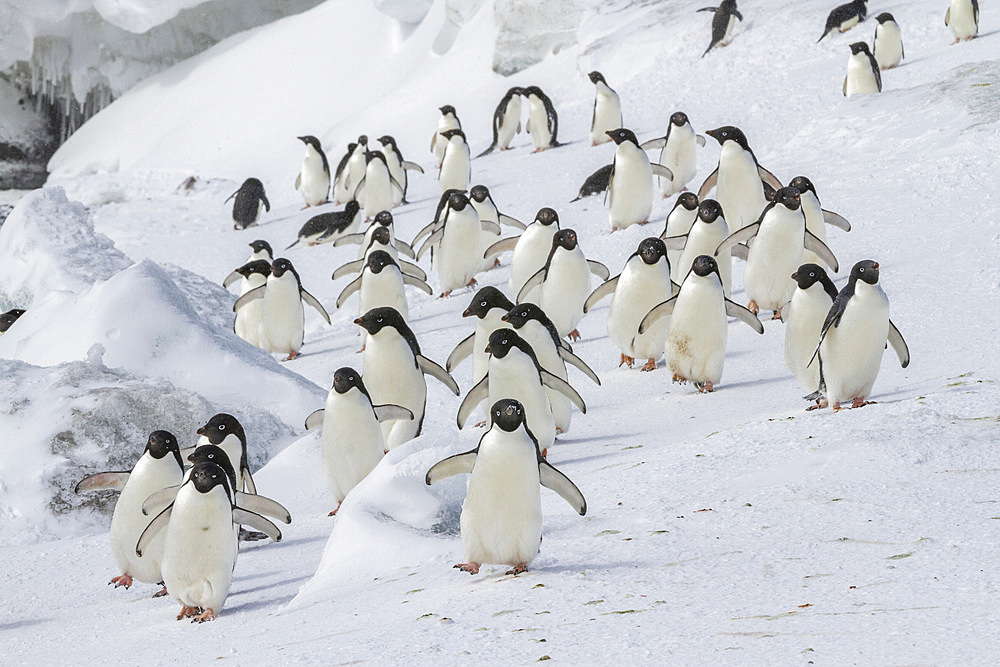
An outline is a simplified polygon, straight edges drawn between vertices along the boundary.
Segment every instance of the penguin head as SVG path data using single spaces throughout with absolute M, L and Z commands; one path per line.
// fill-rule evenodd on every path
M 446 116 L 450 114 L 454 116 L 456 115 L 456 109 L 451 105 L 445 105 L 440 107 L 439 108 L 441 114 Z
M 390 246 L 390 235 L 388 227 L 377 226 L 372 233 L 369 248 L 376 244 L 384 246 Z
M 776 205 L 780 205 L 792 211 L 800 209 L 801 195 L 798 187 L 786 186 L 776 191 L 773 198 Z
M 263 184 L 259 179 L 251 177 L 252 178 L 247 178 L 241 186 L 239 190 L 244 193 L 259 198 L 264 192 Z
M 858 42 L 850 44 L 850 48 L 853 55 L 864 54 L 871 56 L 871 53 L 868 46 L 866 42 Z
M 699 219 L 708 224 L 714 223 L 717 219 L 723 216 L 723 211 L 721 206 L 716 200 L 710 199 L 705 199 L 699 204 L 698 213 Z
M 394 138 L 390 135 L 384 135 L 377 140 L 384 146 L 390 146 L 394 148 L 396 147 L 396 143 Z
M 824 280 L 827 276 L 825 270 L 817 264 L 811 263 L 807 263 L 802 265 L 790 276 L 796 283 L 799 289 L 806 290 L 816 283 Z
M 246 437 L 243 427 L 235 417 L 229 414 L 223 413 L 219 413 L 214 416 L 203 426 L 197 430 L 197 434 L 205 437 L 209 440 L 210 444 L 219 445 L 230 435 L 236 436 L 245 447 L 246 443 Z
M 686 114 L 679 111 L 674 113 L 670 117 L 670 124 L 678 127 L 682 127 L 688 124 L 689 120 Z
M 463 142 L 466 141 L 466 137 L 464 133 L 461 129 L 452 129 L 441 133 L 441 135 L 450 141 L 453 137 L 460 137 Z
M 398 266 L 391 256 L 386 252 L 382 250 L 375 250 L 368 255 L 365 267 L 373 274 L 379 274 L 382 270 L 388 266 Z
M 366 148 L 368 143 L 368 136 L 363 134 L 358 137 L 358 146 Z
M 706 255 L 699 255 L 694 261 L 691 269 L 697 276 L 704 277 L 712 273 L 718 273 L 718 266 L 716 261 L 713 257 Z
M 469 204 L 469 199 L 462 192 L 455 192 L 450 195 L 448 199 L 448 208 L 455 211 L 463 211 Z
M 490 193 L 488 189 L 485 185 L 475 185 L 470 191 L 470 198 L 477 202 L 481 203 L 490 197 Z
M 605 132 L 618 146 L 626 142 L 631 142 L 637 146 L 639 145 L 635 135 L 631 130 L 624 128 L 617 128 L 619 129 L 610 130 Z
M 530 356 L 534 356 L 533 351 L 528 343 L 521 338 L 513 329 L 507 328 L 495 329 L 490 335 L 488 344 L 485 350 L 486 353 L 500 359 L 504 358 L 514 348 L 520 349 Z
M 405 320 L 399 312 L 391 307 L 378 307 L 370 310 L 353 322 L 362 327 L 370 334 L 374 335 L 380 332 L 385 327 L 393 327 L 400 331 L 402 327 L 406 327 Z
M 735 141 L 739 146 L 745 150 L 749 150 L 747 139 L 743 132 L 738 128 L 734 126 L 723 126 L 715 129 L 706 131 L 706 134 L 714 138 L 720 145 L 724 145 L 726 141 Z
M 511 98 L 515 96 L 521 96 L 525 95 L 525 88 L 517 86 L 509 89 L 504 97 Z
M 497 426 L 502 430 L 506 432 L 512 432 L 518 429 L 525 420 L 525 411 L 521 403 L 515 399 L 507 398 L 498 401 L 491 407 L 491 412 L 493 424 Z
M 289 272 L 293 274 L 298 281 L 298 275 L 291 262 L 285 258 L 278 258 L 271 264 L 271 274 L 276 278 L 281 278 L 284 274 Z
M 310 135 L 298 136 L 297 138 L 309 147 L 311 147 L 318 152 L 322 153 L 322 148 L 320 143 L 318 139 L 314 136 Z
M 578 244 L 578 239 L 575 230 L 566 228 L 556 232 L 553 237 L 552 246 L 553 252 L 558 248 L 562 248 L 571 251 L 577 248 Z
M 803 195 L 810 191 L 814 196 L 817 194 L 814 186 L 810 179 L 804 176 L 798 176 L 789 181 L 789 187 L 794 187 Z
M 214 463 L 223 469 L 226 473 L 232 488 L 236 488 L 236 480 L 235 471 L 229 457 L 223 449 L 215 445 L 203 445 L 196 448 L 187 458 L 194 466 L 207 462 Z
M 589 79 L 592 83 L 596 84 L 599 82 L 606 83 L 604 76 L 598 71 L 593 71 L 588 74 Z
M 149 435 L 145 449 L 154 459 L 162 459 L 166 456 L 172 454 L 176 459 L 179 466 L 183 469 L 183 464 L 179 450 L 177 439 L 172 433 L 164 430 L 158 430 L 153 432 Z
M 273 259 L 273 252 L 272 248 L 269 243 L 263 240 L 253 240 L 249 245 L 252 249 L 254 253 L 259 253 L 265 250 L 269 258 Z
M 696 211 L 699 207 L 699 200 L 697 194 L 690 192 L 686 192 L 679 195 L 675 203 L 674 209 L 680 206 L 689 211 Z
M 374 219 L 374 224 L 384 227 L 388 227 L 393 224 L 393 217 L 390 211 L 384 210 L 377 213 Z
M 350 200 L 345 206 L 344 213 L 352 217 L 357 214 L 360 210 L 360 203 L 356 200 Z
M 536 213 L 535 221 L 545 226 L 549 226 L 554 223 L 558 229 L 559 226 L 559 218 L 557 213 L 554 209 L 547 207 L 543 207 Z
M 877 284 L 879 279 L 879 263 L 873 260 L 862 260 L 855 264 L 851 271 L 849 281 L 854 282 L 861 280 L 868 284 L 873 285 Z
M 224 468 L 216 463 L 210 462 L 202 462 L 193 467 L 190 478 L 198 492 L 204 494 L 209 492 L 217 486 L 222 486 L 230 500 L 232 497 L 232 492 L 229 482 L 228 475 Z
M 387 164 L 385 155 L 380 151 L 366 151 L 365 155 L 367 164 L 374 160 L 381 160 L 383 164 Z
M 536 97 L 540 97 L 544 95 L 540 87 L 532 85 L 524 88 L 524 95 L 529 97 L 534 94 Z
M 474 316 L 481 319 L 485 317 L 489 311 L 495 308 L 500 308 L 507 312 L 515 305 L 498 288 L 491 286 L 486 286 L 479 290 L 472 299 L 469 306 L 463 313 L 463 317 L 469 317 Z
M 654 237 L 650 237 L 641 241 L 636 252 L 636 253 L 646 265 L 655 265 L 661 258 L 666 256 L 666 248 L 665 244 L 661 239 Z
M 884 12 L 879 14 L 876 18 L 879 24 L 882 24 L 889 21 L 895 22 L 892 14 L 888 12 Z
M 266 278 L 271 273 L 271 264 L 266 260 L 254 260 L 256 261 L 249 262 L 234 270 L 235 272 L 248 279 L 252 274 L 260 274 Z
M 335 371 L 334 375 L 333 386 L 334 391 L 338 394 L 345 394 L 353 388 L 356 388 L 366 395 L 369 395 L 362 381 L 361 374 L 351 367 L 342 367 Z
M 0 333 L 3 333 L 7 331 L 21 315 L 23 315 L 26 311 L 22 309 L 13 309 L 0 315 Z

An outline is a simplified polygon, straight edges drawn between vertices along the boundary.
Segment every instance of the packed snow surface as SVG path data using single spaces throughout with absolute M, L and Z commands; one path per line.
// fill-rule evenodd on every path
M 28 314 L 0 339 L 0 529 L 5 605 L 0 614 L 5 660 L 11 663 L 321 662 L 328 664 L 564 661 L 582 664 L 994 664 L 999 661 L 996 548 L 1000 542 L 998 364 L 1000 250 L 998 45 L 1000 13 L 983 4 L 980 38 L 954 46 L 942 19 L 947 3 L 931 0 L 870 4 L 870 16 L 890 10 L 902 28 L 907 58 L 883 75 L 884 93 L 846 99 L 840 94 L 851 42 L 871 38 L 875 19 L 815 44 L 832 3 L 816 0 L 745 3 L 730 45 L 707 53 L 711 16 L 696 2 L 583 4 L 572 41 L 534 66 L 506 79 L 491 71 L 498 23 L 488 4 L 436 2 L 407 24 L 367 3 L 334 2 L 234 37 L 140 84 L 85 125 L 52 159 L 49 187 L 26 197 L 0 230 L 0 294 L 4 308 L 29 306 Z M 356 257 L 357 247 L 286 247 L 309 217 L 334 205 L 305 210 L 293 184 L 303 156 L 300 134 L 319 136 L 333 165 L 356 136 L 394 134 L 405 158 L 424 165 L 395 217 L 398 236 L 408 240 L 430 221 L 440 192 L 428 147 L 442 104 L 455 105 L 475 155 L 489 144 L 493 107 L 511 85 L 540 85 L 556 103 L 562 147 L 535 154 L 523 133 L 507 151 L 473 161 L 473 183 L 487 184 L 500 210 L 527 223 L 543 205 L 558 210 L 563 228 L 577 229 L 584 253 L 618 273 L 642 238 L 659 234 L 674 199 L 655 201 L 651 223 L 612 233 L 600 195 L 569 204 L 586 176 L 612 160 L 614 145 L 588 146 L 595 68 L 621 96 L 625 123 L 642 141 L 663 135 L 670 113 L 685 110 L 698 132 L 730 123 L 743 129 L 759 161 L 785 183 L 802 174 L 814 181 L 822 204 L 853 222 L 851 233 L 829 228 L 829 245 L 840 260 L 839 287 L 856 260 L 877 259 L 893 320 L 908 342 L 913 362 L 904 370 L 887 350 L 868 408 L 806 412 L 801 389 L 783 364 L 783 323 L 765 319 L 763 336 L 732 320 L 723 378 L 712 395 L 672 383 L 668 369 L 625 369 L 606 335 L 606 300 L 583 319 L 574 351 L 601 375 L 600 388 L 572 369 L 568 379 L 588 403 L 547 455 L 585 494 L 589 512 L 582 519 L 558 495 L 542 488 L 543 543 L 528 573 L 515 577 L 490 564 L 475 578 L 451 568 L 464 559 L 458 528 L 466 481 L 461 475 L 427 488 L 422 478 L 436 460 L 475 447 L 482 430 L 454 426 L 459 400 L 431 379 L 423 435 L 392 451 L 346 499 L 336 518 L 321 470 L 319 433 L 303 431 L 302 419 L 321 406 L 336 368 L 359 365 L 355 299 L 333 308 L 348 279 L 330 280 L 332 269 Z M 66 489 L 96 470 L 128 469 L 151 429 L 173 428 L 183 443 L 215 411 L 232 411 L 247 428 L 258 491 L 288 506 L 293 518 L 280 543 L 243 543 L 228 601 L 216 621 L 199 627 L 175 621 L 175 601 L 151 598 L 155 586 L 113 589 L 106 499 L 86 503 Z M 293 262 L 305 287 L 331 311 L 331 327 L 307 308 L 303 356 L 285 364 L 237 339 L 231 332 L 231 302 L 219 285 L 259 237 Z M 409 320 L 425 356 L 441 364 L 473 325 L 459 316 L 474 292 L 460 289 L 446 300 L 411 291 Z M 258 227 L 234 232 L 224 199 L 250 175 L 262 179 L 272 206 Z M 694 190 L 716 165 L 720 149 L 712 139 L 699 153 Z M 506 288 L 509 255 L 501 267 L 479 275 L 480 284 Z M 468 361 L 454 372 L 464 394 L 472 385 Z M 736 261 L 733 298 L 743 304 L 742 263 Z

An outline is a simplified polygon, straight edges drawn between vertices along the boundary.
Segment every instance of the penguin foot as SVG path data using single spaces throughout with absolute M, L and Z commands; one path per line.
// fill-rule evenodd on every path
M 311 204 L 308 204 L 307 202 L 307 204 L 300 209 L 300 210 L 304 210 L 311 207 Z
M 547 448 L 545 448 L 541 450 L 541 455 L 543 458 L 547 458 Z
M 202 612 L 202 608 L 184 605 L 183 604 L 181 611 L 177 616 L 177 620 L 181 620 L 188 617 L 193 617 L 197 615 Z
M 955 45 L 959 43 L 960 41 L 960 39 L 956 38 L 951 44 L 951 45 Z
M 519 574 L 527 571 L 527 566 L 524 562 L 516 565 L 510 570 L 509 570 L 504 574 L 509 575 L 513 575 L 515 576 Z
M 672 377 L 672 382 L 680 384 L 686 384 L 688 380 L 684 377 L 680 375 L 675 373 Z
M 241 526 L 238 536 L 238 541 L 248 542 L 252 542 L 264 540 L 268 537 L 265 533 L 257 531 L 251 531 L 247 530 Z
M 628 356 L 621 352 L 620 356 L 620 360 L 619 367 L 626 364 L 630 369 L 634 362 L 634 358 Z
M 477 279 L 473 278 L 467 283 L 466 287 L 473 288 L 477 286 L 478 284 Z
M 860 397 L 855 397 L 852 401 L 851 408 L 859 408 L 868 405 L 878 403 L 874 401 L 866 401 Z
M 496 258 L 493 265 L 493 268 L 497 268 L 501 266 L 501 262 L 500 262 L 499 258 Z
M 291 351 L 288 355 L 284 360 L 285 361 L 289 361 L 294 359 L 298 357 L 299 356 L 299 352 L 295 351 Z
M 329 512 L 328 516 L 333 517 L 331 516 L 336 516 L 342 504 L 342 500 L 340 503 L 339 501 L 337 507 L 330 512 Z
M 824 409 L 830 405 L 825 397 L 820 397 L 822 398 L 817 399 L 815 404 L 810 406 L 806 408 L 807 411 L 811 411 L 819 409 Z
M 649 372 L 655 370 L 657 365 L 655 359 L 649 358 L 640 370 L 643 372 Z
M 362 345 L 361 348 L 356 351 L 356 355 L 358 353 L 362 353 L 365 351 L 366 347 L 366 345 Z
M 123 587 L 127 589 L 133 584 L 133 577 L 127 574 L 122 574 L 122 575 L 112 578 L 109 584 L 114 584 L 116 589 L 118 587 Z
M 216 617 L 214 610 L 210 609 L 206 609 L 199 614 L 193 617 L 192 622 L 202 623 L 208 621 L 214 620 Z
M 487 420 L 482 420 L 473 425 L 477 428 L 482 428 L 486 426 Z
M 772 320 L 780 320 L 781 318 L 781 308 L 778 309 L 773 311 Z
M 579 340 L 581 336 L 577 328 L 572 331 L 568 333 L 567 336 L 571 341 L 575 342 Z
M 748 304 L 747 309 L 751 311 L 753 314 L 757 315 L 760 309 L 755 300 L 750 300 Z
M 161 583 L 162 588 L 158 591 L 151 597 L 156 598 L 164 597 L 168 595 L 167 589 L 165 585 Z
M 712 382 L 708 381 L 702 383 L 694 383 L 700 393 L 710 393 L 714 392 L 714 386 Z
M 474 575 L 479 573 L 480 564 L 474 563 L 460 563 L 453 566 L 454 569 L 458 569 L 464 572 L 467 572 Z
M 439 298 L 446 298 L 450 296 L 452 292 L 452 290 L 448 290 L 439 295 Z
M 563 429 L 557 426 L 555 430 L 555 432 L 556 436 L 560 435 L 564 433 Z

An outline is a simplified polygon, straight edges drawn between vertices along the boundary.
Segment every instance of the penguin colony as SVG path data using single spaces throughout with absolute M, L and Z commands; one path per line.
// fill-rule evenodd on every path
M 471 387 L 456 411 L 460 430 L 479 409 L 485 431 L 475 449 L 442 460 L 426 471 L 426 485 L 463 472 L 471 475 L 460 522 L 465 561 L 454 567 L 476 575 L 484 563 L 510 565 L 509 575 L 524 572 L 540 549 L 542 526 L 539 486 L 553 489 L 583 516 L 588 506 L 579 488 L 545 459 L 557 436 L 570 430 L 573 405 L 585 414 L 587 404 L 570 383 L 569 366 L 599 386 L 602 381 L 572 349 L 583 316 L 608 297 L 607 333 L 625 367 L 645 358 L 641 371 L 656 371 L 661 356 L 674 381 L 711 393 L 722 379 L 730 317 L 764 334 L 760 311 L 772 311 L 784 324 L 784 360 L 814 408 L 868 405 L 884 349 L 891 345 L 903 368 L 910 362 L 906 342 L 892 321 L 877 262 L 866 258 L 852 265 L 846 285 L 838 290 L 832 279 L 840 262 L 827 243 L 827 225 L 847 233 L 852 224 L 821 206 L 814 183 L 804 175 L 783 183 L 759 163 L 744 132 L 732 125 L 705 131 L 721 147 L 718 165 L 695 193 L 686 190 L 696 175 L 695 152 L 707 143 L 682 110 L 670 114 L 665 135 L 642 142 L 623 124 L 622 101 L 600 72 L 592 71 L 595 98 L 589 137 L 592 145 L 615 142 L 615 159 L 588 178 L 577 199 L 606 191 L 610 231 L 649 222 L 656 184 L 662 197 L 677 196 L 661 232 L 643 239 L 617 275 L 585 254 L 573 229 L 561 227 L 559 212 L 543 205 L 528 225 L 501 212 L 486 185 L 474 183 L 470 147 L 454 106 L 444 105 L 430 145 L 442 193 L 433 219 L 408 243 L 396 237 L 391 209 L 406 202 L 408 172 L 424 173 L 418 164 L 404 160 L 393 136 L 381 136 L 382 151 L 370 151 L 366 134 L 349 143 L 334 172 L 317 137 L 304 134 L 305 153 L 295 185 L 307 208 L 342 202 L 345 208 L 309 217 L 291 245 L 358 245 L 357 258 L 335 269 L 332 279 L 357 274 L 336 300 L 339 309 L 356 293 L 362 370 L 337 368 L 325 405 L 305 417 L 305 429 L 321 429 L 323 471 L 336 506 L 330 516 L 387 452 L 422 433 L 429 375 L 461 397 L 453 372 L 471 356 Z M 273 520 L 291 522 L 283 506 L 258 493 L 247 462 L 247 437 L 236 417 L 219 413 L 197 431 L 198 443 L 184 449 L 170 431 L 154 430 L 132 470 L 92 474 L 77 485 L 77 492 L 120 491 L 109 534 L 118 573 L 109 583 L 128 588 L 135 580 L 164 586 L 155 596 L 170 595 L 183 605 L 177 619 L 212 620 L 224 606 L 241 539 L 282 538 Z M 250 256 L 224 280 L 226 288 L 239 284 L 233 332 L 249 343 L 293 361 L 304 344 L 305 303 L 331 323 L 325 307 L 307 291 L 289 259 L 275 257 L 268 241 L 255 239 Z M 423 356 L 417 336 L 407 321 L 409 287 L 433 295 L 426 271 L 415 263 L 428 255 L 443 298 L 467 286 L 471 299 L 461 316 L 474 319 L 471 333 L 457 344 L 443 366 Z M 512 87 L 503 95 L 492 119 L 492 143 L 476 157 L 507 150 L 522 127 L 522 96 L 529 103 L 524 126 L 536 152 L 558 147 L 558 117 L 553 101 L 538 86 Z M 874 44 L 853 43 L 842 94 L 849 96 L 882 91 L 881 73 L 904 58 L 900 28 L 890 13 L 878 14 Z M 233 228 L 252 227 L 270 206 L 260 179 L 248 178 L 234 195 Z M 951 0 L 945 20 L 957 41 L 976 37 L 979 17 L 977 0 Z M 741 16 L 734 0 L 723 0 L 713 11 L 710 50 L 727 45 Z M 867 18 L 867 0 L 855 0 L 831 10 L 820 41 L 835 30 L 845 32 Z M 511 251 L 507 291 L 489 285 L 474 292 L 476 276 L 495 267 Z M 733 259 L 743 260 L 746 305 L 733 301 Z M 0 316 L 1 334 L 25 311 L 15 309 Z M 519 233 L 503 238 L 501 224 Z

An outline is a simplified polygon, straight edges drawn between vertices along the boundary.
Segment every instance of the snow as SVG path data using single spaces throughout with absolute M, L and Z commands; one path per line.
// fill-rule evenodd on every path
M 0 294 L 32 299 L 29 311 L 0 341 L 0 527 L 5 597 L 19 601 L 0 610 L 7 661 L 175 662 L 174 644 L 195 662 L 531 662 L 715 664 L 991 664 L 998 661 L 997 482 L 998 320 L 1000 209 L 997 193 L 997 12 L 983 6 L 981 38 L 952 47 L 938 1 L 885 2 L 903 29 L 907 60 L 883 75 L 884 93 L 845 100 L 840 92 L 851 42 L 871 37 L 874 20 L 815 45 L 829 3 L 778 0 L 766 10 L 747 4 L 730 46 L 705 55 L 711 17 L 694 3 L 617 3 L 582 9 L 573 42 L 509 79 L 491 72 L 498 21 L 485 2 L 439 47 L 452 12 L 439 0 L 408 30 L 369 4 L 332 3 L 234 37 L 142 83 L 89 122 L 53 157 L 49 187 L 26 197 L 0 230 Z M 593 100 L 590 70 L 599 69 L 622 98 L 625 122 L 643 140 L 662 135 L 670 112 L 684 109 L 697 131 L 732 123 L 744 129 L 759 160 L 782 180 L 809 175 L 823 204 L 853 222 L 852 232 L 830 231 L 829 242 L 845 273 L 858 259 L 877 259 L 894 321 L 908 342 L 913 362 L 904 370 L 887 351 L 869 408 L 805 413 L 800 388 L 783 363 L 782 323 L 767 320 L 763 337 L 731 321 L 724 374 L 714 395 L 671 384 L 669 372 L 626 370 L 605 333 L 606 301 L 582 319 L 576 351 L 603 379 L 599 388 L 571 369 L 569 379 L 589 405 L 549 452 L 549 460 L 580 486 L 590 509 L 582 519 L 555 494 L 543 488 L 544 542 L 529 572 L 514 578 L 492 564 L 474 578 L 451 568 L 463 558 L 457 523 L 467 480 L 460 476 L 426 488 L 422 476 L 434 461 L 474 447 L 483 431 L 453 424 L 460 400 L 431 380 L 423 435 L 389 453 L 334 516 L 321 471 L 318 433 L 305 433 L 300 422 L 323 402 L 334 368 L 360 365 L 354 308 L 331 308 L 347 279 L 328 281 L 331 269 L 356 257 L 356 248 L 296 247 L 286 252 L 308 289 L 331 310 L 332 327 L 309 312 L 302 357 L 283 365 L 230 334 L 231 300 L 217 285 L 261 237 L 283 249 L 310 215 L 292 188 L 306 132 L 320 137 L 333 164 L 357 134 L 394 134 L 405 157 L 422 163 L 429 173 L 412 179 L 409 205 L 394 210 L 399 237 L 409 239 L 431 219 L 439 193 L 427 147 L 442 103 L 456 106 L 475 154 L 489 143 L 492 108 L 510 85 L 539 84 L 554 100 L 566 146 L 534 155 L 524 134 L 512 150 L 473 161 L 473 182 L 487 184 L 500 210 L 527 222 L 545 205 L 579 233 L 584 252 L 617 273 L 643 237 L 658 234 L 673 199 L 656 201 L 652 224 L 611 233 L 601 196 L 568 204 L 585 177 L 610 160 L 614 147 L 586 143 Z M 200 627 L 174 621 L 176 603 L 150 599 L 155 586 L 113 590 L 106 515 L 90 504 L 54 513 L 47 503 L 70 500 L 66 485 L 96 470 L 126 467 L 152 428 L 172 427 L 183 442 L 194 441 L 193 426 L 224 408 L 241 418 L 252 441 L 257 489 L 289 507 L 294 519 L 281 542 L 243 545 L 229 599 L 218 620 Z M 472 294 L 463 289 L 447 300 L 411 292 L 410 321 L 426 357 L 441 363 L 472 326 L 459 316 Z M 224 199 L 251 174 L 262 179 L 273 207 L 257 227 L 234 232 Z M 698 155 L 698 182 L 713 170 L 720 150 L 712 140 Z M 479 275 L 481 285 L 506 286 L 509 257 L 502 268 Z M 364 56 L 337 70 L 330 43 Z M 471 386 L 471 365 L 455 372 L 464 394 Z M 739 261 L 734 269 L 734 300 L 744 301 Z M 75 447 L 58 449 L 64 433 L 74 435 Z M 231 90 L 245 92 L 234 113 Z

